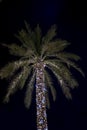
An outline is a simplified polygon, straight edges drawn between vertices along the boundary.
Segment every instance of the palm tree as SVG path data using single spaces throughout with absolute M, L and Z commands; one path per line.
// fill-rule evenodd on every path
M 21 30 L 16 37 L 20 40 L 20 44 L 14 44 L 14 43 L 9 45 L 3 44 L 3 46 L 8 47 L 10 54 L 18 57 L 17 60 L 10 62 L 6 65 L 0 70 L 0 76 L 2 79 L 5 78 L 10 79 L 11 81 L 8 87 L 7 93 L 4 99 L 4 102 L 8 102 L 11 94 L 12 95 L 17 89 L 23 89 L 24 86 L 26 86 L 26 91 L 24 101 L 26 107 L 29 108 L 31 103 L 32 97 L 32 93 L 34 88 L 34 84 L 35 84 L 36 92 L 36 100 L 37 120 L 37 130 L 48 130 L 47 118 L 46 109 L 46 105 L 49 109 L 50 105 L 48 91 L 50 87 L 54 102 L 56 98 L 56 91 L 53 85 L 52 80 L 52 74 L 51 76 L 49 72 L 50 70 L 54 74 L 58 81 L 62 90 L 66 97 L 66 98 L 71 99 L 72 97 L 70 91 L 70 89 L 72 89 L 79 85 L 78 84 L 78 83 L 70 71 L 70 68 L 73 67 L 83 75 L 85 75 L 84 74 L 80 68 L 76 65 L 75 61 L 77 61 L 81 58 L 75 54 L 64 52 L 65 48 L 70 44 L 65 40 L 57 39 L 55 38 L 56 34 L 56 25 L 52 26 L 45 36 L 42 37 L 41 29 L 40 29 L 39 25 L 33 30 L 32 31 L 30 27 L 25 21 L 26 29 L 27 30 L 23 29 Z

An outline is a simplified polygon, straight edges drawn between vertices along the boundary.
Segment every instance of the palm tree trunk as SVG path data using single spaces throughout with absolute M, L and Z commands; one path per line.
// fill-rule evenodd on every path
M 46 96 L 46 91 L 44 79 L 44 65 L 40 63 L 39 62 L 36 68 L 37 73 L 36 74 L 36 103 L 37 117 L 37 130 L 48 130 L 47 120 L 46 107 L 46 98 L 45 94 Z

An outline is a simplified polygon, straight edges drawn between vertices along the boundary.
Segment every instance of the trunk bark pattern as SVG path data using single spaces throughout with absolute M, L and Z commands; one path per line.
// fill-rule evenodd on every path
M 36 68 L 36 102 L 37 116 L 37 130 L 48 130 L 47 120 L 46 107 L 46 89 L 44 79 L 44 65 L 41 61 L 40 63 L 37 63 Z

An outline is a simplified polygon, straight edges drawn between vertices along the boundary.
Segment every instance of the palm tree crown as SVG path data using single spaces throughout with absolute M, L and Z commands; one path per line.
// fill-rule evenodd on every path
M 71 89 L 72 87 L 72 89 L 79 85 L 78 84 L 78 83 L 72 75 L 70 71 L 70 67 L 73 67 L 83 75 L 84 75 L 81 69 L 76 65 L 75 61 L 77 61 L 81 58 L 75 54 L 65 52 L 65 48 L 71 43 L 69 43 L 65 40 L 57 39 L 55 38 L 56 34 L 56 25 L 52 26 L 45 36 L 42 37 L 41 29 L 40 29 L 39 25 L 32 31 L 30 27 L 27 23 L 25 23 L 26 27 L 26 30 L 22 29 L 16 37 L 20 40 L 21 44 L 11 44 L 9 45 L 3 44 L 3 46 L 8 47 L 10 54 L 20 57 L 17 59 L 19 60 L 13 61 L 4 66 L 0 71 L 0 77 L 3 78 L 8 78 L 12 79 L 9 85 L 7 93 L 4 101 L 9 101 L 9 97 L 18 89 L 23 89 L 23 88 L 25 85 L 27 79 L 29 78 L 29 79 L 26 86 L 26 92 L 24 102 L 26 107 L 29 108 L 29 107 L 31 103 L 31 99 L 34 86 L 34 83 L 36 79 L 36 72 L 37 68 L 41 68 L 43 65 L 44 71 L 45 83 L 47 87 L 46 88 L 46 96 L 47 106 L 49 107 L 48 89 L 50 88 L 53 98 L 54 101 L 56 97 L 56 91 L 54 87 L 53 86 L 51 79 L 51 75 L 50 75 L 48 70 L 51 70 L 58 80 L 58 81 L 63 92 L 67 98 L 71 98 L 70 88 Z M 29 77 L 30 73 L 32 76 Z

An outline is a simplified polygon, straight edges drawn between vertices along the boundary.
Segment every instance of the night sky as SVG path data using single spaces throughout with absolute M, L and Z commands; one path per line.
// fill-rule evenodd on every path
M 24 20 L 26 20 L 31 26 L 33 29 L 39 22 L 39 24 L 42 29 L 43 34 L 45 34 L 47 30 L 52 26 L 50 25 L 56 24 L 58 29 L 57 28 L 58 35 L 57 33 L 58 38 L 64 39 L 67 40 L 72 43 L 68 50 L 81 56 L 82 60 L 79 63 L 85 74 L 85 78 L 78 74 L 75 75 L 79 82 L 79 87 L 76 89 L 72 91 L 73 100 L 69 101 L 64 97 L 59 87 L 58 89 L 56 102 L 51 101 L 51 109 L 47 110 L 48 116 L 48 124 L 49 130 L 87 130 L 87 82 L 86 78 L 87 68 L 87 57 L 86 59 L 87 51 L 87 19 L 86 21 L 87 15 L 87 8 L 85 0 L 80 0 L 82 1 L 76 0 L 0 0 L 0 43 L 11 43 L 17 41 L 13 34 L 17 33 L 23 26 L 24 28 Z M 23 99 L 24 95 L 24 91 L 19 91 L 14 95 L 12 97 L 9 103 L 8 104 L 4 104 L 2 103 L 3 95 L 4 97 L 6 91 L 5 90 L 7 86 L 7 82 L 3 80 L 2 82 L 0 79 L 0 130 L 36 130 L 36 124 L 35 119 L 36 121 L 35 108 L 35 95 L 34 93 L 32 104 L 30 109 L 28 111 L 24 106 Z M 4 65 L 6 63 L 12 58 L 8 53 L 8 51 L 0 46 L 0 67 Z

